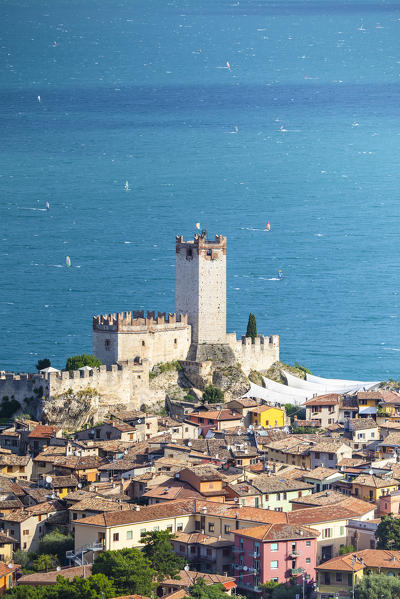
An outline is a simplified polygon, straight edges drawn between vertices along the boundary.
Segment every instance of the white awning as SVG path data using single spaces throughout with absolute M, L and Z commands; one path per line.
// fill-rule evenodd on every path
M 377 407 L 373 406 L 360 406 L 359 409 L 359 415 L 376 415 L 377 413 Z
M 250 388 L 245 395 L 241 397 L 249 397 L 258 399 L 263 400 L 269 403 L 278 404 L 283 405 L 281 404 L 290 403 L 300 405 L 304 400 L 296 395 L 292 395 L 287 393 L 279 393 L 275 391 L 262 387 L 253 383 L 250 383 Z M 278 385 L 281 387 L 287 389 L 284 385 Z

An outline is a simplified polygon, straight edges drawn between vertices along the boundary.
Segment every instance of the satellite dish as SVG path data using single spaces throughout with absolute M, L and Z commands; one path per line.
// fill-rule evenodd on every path
M 83 488 L 82 487 L 82 483 L 79 482 L 77 486 L 78 486 L 79 489 Z
M 46 476 L 46 480 L 45 478 L 46 483 L 50 484 L 52 481 L 53 480 L 51 476 L 47 475 L 49 476 Z
M 192 447 L 192 442 L 189 441 L 188 443 L 188 447 Z
M 238 497 L 235 497 L 234 500 L 236 504 L 239 500 Z
M 370 469 L 369 472 L 370 475 L 373 475 L 374 473 L 372 469 Z
M 246 571 L 248 570 L 248 567 L 247 566 L 243 566 L 243 570 Z
M 57 566 L 57 571 L 61 571 L 61 566 Z
M 139 418 L 137 421 L 139 424 L 143 421 Z

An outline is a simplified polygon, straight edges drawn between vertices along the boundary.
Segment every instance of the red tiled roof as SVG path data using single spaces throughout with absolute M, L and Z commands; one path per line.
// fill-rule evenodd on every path
M 57 432 L 61 429 L 59 427 L 46 425 L 38 425 L 29 433 L 28 438 L 52 438 L 56 432 Z

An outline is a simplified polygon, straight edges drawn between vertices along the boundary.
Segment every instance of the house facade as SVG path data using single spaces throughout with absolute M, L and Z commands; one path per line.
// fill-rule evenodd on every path
M 239 590 L 261 593 L 259 585 L 271 581 L 279 583 L 287 583 L 293 577 L 299 580 L 304 572 L 307 581 L 313 582 L 315 578 L 316 554 L 316 542 L 319 532 L 308 528 L 283 524 L 269 524 L 242 529 L 234 532 L 235 542 L 233 549 L 235 577 Z

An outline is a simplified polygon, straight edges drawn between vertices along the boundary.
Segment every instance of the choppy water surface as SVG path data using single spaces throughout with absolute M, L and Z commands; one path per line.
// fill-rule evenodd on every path
M 228 235 L 228 329 L 244 332 L 249 311 L 256 313 L 259 332 L 280 334 L 282 360 L 299 361 L 321 376 L 378 379 L 397 377 L 400 346 L 399 313 L 399 252 L 400 46 L 400 6 L 399 2 L 224 0 L 120 2 L 44 0 L 40 3 L 0 0 L 0 55 L 3 68 L 0 75 L 0 210 L 1 320 L 0 369 L 32 370 L 38 357 L 50 357 L 55 366 L 63 367 L 66 356 L 91 350 L 91 315 L 141 307 L 173 311 L 175 234 L 191 237 L 197 220 L 210 232 Z M 284 274 L 283 282 L 276 279 L 280 267 Z M 271 232 L 262 231 L 269 219 Z M 71 269 L 64 261 L 71 256 Z M 127 179 L 131 190 L 123 190 Z

